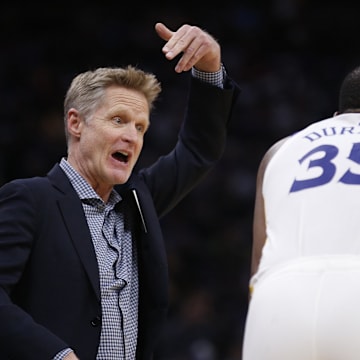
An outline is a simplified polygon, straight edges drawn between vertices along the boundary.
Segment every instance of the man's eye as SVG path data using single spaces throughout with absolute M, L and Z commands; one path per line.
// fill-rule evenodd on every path
M 114 117 L 113 120 L 114 123 L 118 124 L 122 124 L 123 122 L 123 120 L 119 117 Z
M 137 125 L 136 128 L 139 132 L 144 133 L 145 131 L 145 127 L 142 125 Z

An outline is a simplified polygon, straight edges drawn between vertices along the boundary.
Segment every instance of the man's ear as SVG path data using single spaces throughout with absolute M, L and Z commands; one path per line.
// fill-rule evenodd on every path
M 80 137 L 82 126 L 83 121 L 79 113 L 76 109 L 72 108 L 68 111 L 67 118 L 67 125 L 68 133 L 73 136 L 78 138 L 79 137 Z

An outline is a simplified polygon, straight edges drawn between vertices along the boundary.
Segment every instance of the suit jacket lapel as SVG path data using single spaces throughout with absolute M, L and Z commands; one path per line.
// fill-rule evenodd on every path
M 100 299 L 100 285 L 97 260 L 86 218 L 83 210 L 81 201 L 70 183 L 67 177 L 57 164 L 49 173 L 48 175 L 53 185 L 61 191 L 64 195 L 58 199 L 59 208 L 62 214 L 66 228 L 82 263 L 88 276 L 88 278 L 93 288 L 98 299 Z

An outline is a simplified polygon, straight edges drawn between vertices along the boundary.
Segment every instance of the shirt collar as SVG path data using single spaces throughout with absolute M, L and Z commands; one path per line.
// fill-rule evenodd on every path
M 62 158 L 59 165 L 65 173 L 81 200 L 94 200 L 104 202 L 90 185 L 71 165 L 65 158 Z M 108 202 L 109 206 L 110 205 L 116 206 L 115 205 L 122 200 L 122 199 L 118 192 L 114 189 L 112 189 Z

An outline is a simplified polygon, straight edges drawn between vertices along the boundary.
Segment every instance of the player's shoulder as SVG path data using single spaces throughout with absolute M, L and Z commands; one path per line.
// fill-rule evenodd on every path
M 265 167 L 273 157 L 278 151 L 292 136 L 290 135 L 280 139 L 277 141 L 272 145 L 270 147 L 266 152 L 262 160 L 262 163 Z

